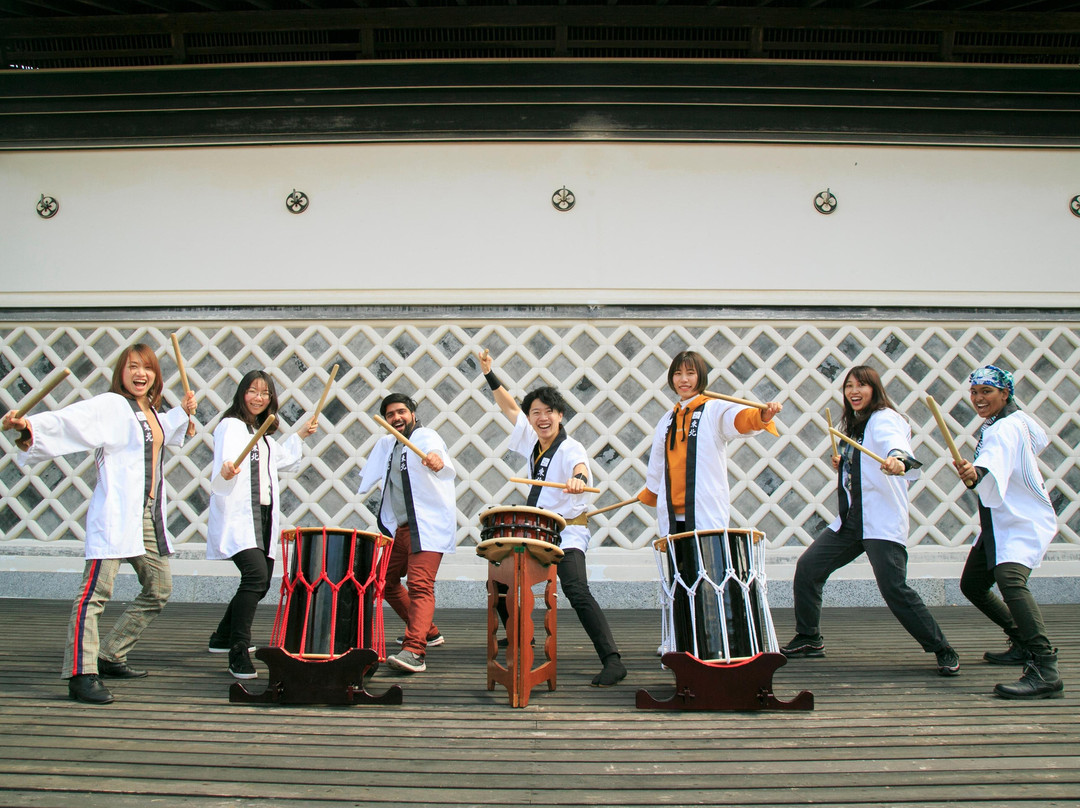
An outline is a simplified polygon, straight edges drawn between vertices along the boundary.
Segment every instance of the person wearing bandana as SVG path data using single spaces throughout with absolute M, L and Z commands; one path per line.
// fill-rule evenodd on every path
M 824 657 L 824 642 L 819 631 L 823 586 L 831 574 L 866 553 L 883 599 L 899 622 L 926 652 L 935 654 L 938 673 L 946 677 L 960 674 L 959 658 L 919 595 L 907 582 L 907 541 L 909 526 L 908 484 L 918 477 L 921 464 L 911 455 L 911 428 L 894 407 L 876 370 L 863 364 L 847 371 L 842 387 L 844 403 L 840 431 L 886 460 L 879 464 L 844 442 L 841 454 L 832 456 L 833 467 L 838 473 L 839 515 L 798 558 L 793 584 L 796 637 L 780 650 L 788 657 Z
M 591 539 L 585 515 L 589 505 L 583 489 L 591 482 L 588 458 L 584 445 L 569 436 L 562 423 L 567 407 L 562 395 L 553 387 L 540 387 L 528 392 L 520 407 L 492 370 L 492 359 L 485 350 L 477 355 L 483 372 L 497 404 L 514 426 L 509 443 L 509 450 L 527 458 L 530 479 L 563 483 L 563 488 L 531 485 L 526 504 L 556 513 L 565 519 L 567 525 L 561 534 L 561 545 L 564 555 L 557 568 L 562 589 L 587 633 L 602 664 L 602 670 L 590 681 L 593 687 L 612 687 L 625 678 L 627 672 L 605 615 L 592 594 L 588 584 L 585 555 Z M 506 613 L 499 611 L 505 625 Z
M 1050 444 L 1045 430 L 1015 404 L 1013 374 L 992 364 L 975 370 L 969 377 L 971 403 L 983 421 L 973 463 L 965 460 L 953 463 L 961 480 L 978 495 L 981 531 L 969 554 L 960 581 L 961 591 L 972 603 L 1007 634 L 1009 645 L 1007 652 L 987 652 L 983 659 L 992 664 L 1025 666 L 1017 683 L 995 685 L 995 695 L 1007 699 L 1063 698 L 1065 689 L 1057 668 L 1057 651 L 1048 640 L 1041 612 L 1028 587 L 1028 579 L 1057 532 L 1056 516 L 1035 458 Z M 1002 596 L 992 592 L 995 582 Z
M 435 581 L 443 554 L 455 552 L 457 517 L 455 485 L 456 471 L 444 442 L 434 430 L 420 425 L 416 415 L 416 402 L 405 394 L 391 393 L 382 400 L 380 410 L 383 419 L 426 454 L 421 458 L 392 435 L 383 436 L 374 446 L 362 471 L 358 493 L 363 495 L 376 486 L 380 486 L 382 497 L 377 519 L 381 533 L 394 538 L 385 579 L 384 597 L 406 625 L 401 652 L 387 657 L 387 666 L 399 672 L 408 674 L 426 671 L 426 647 L 442 644 L 442 636 L 433 620 L 435 608 Z M 401 584 L 402 575 L 407 578 L 407 587 Z
M 687 350 L 676 355 L 668 368 L 667 383 L 680 400 L 658 421 L 651 449 L 645 486 L 638 496 L 639 501 L 656 508 L 659 536 L 692 531 L 724 531 L 729 527 L 730 495 L 727 474 L 727 443 L 740 437 L 760 434 L 763 430 L 778 435 L 773 419 L 783 408 L 778 401 L 767 402 L 762 410 L 704 396 L 710 370 L 700 353 Z M 675 649 L 660 647 L 658 655 Z
M 214 430 L 214 454 L 211 472 L 211 494 L 207 531 L 206 554 L 208 560 L 232 560 L 240 573 L 240 583 L 223 616 L 208 642 L 209 653 L 229 653 L 228 672 L 237 679 L 256 679 L 257 673 L 250 657 L 252 624 L 258 604 L 269 590 L 274 569 L 281 526 L 279 473 L 298 470 L 302 457 L 302 440 L 317 431 L 317 421 L 313 419 L 282 441 L 273 439 L 281 420 L 275 420 L 237 468 L 235 459 L 270 415 L 278 419 L 278 398 L 272 378 L 264 370 L 251 370 L 240 379 L 231 404 Z
M 67 644 L 61 676 L 68 681 L 69 698 L 92 704 L 109 704 L 115 699 L 100 677 L 127 679 L 146 677 L 147 671 L 129 667 L 125 659 L 151 621 L 161 612 L 171 593 L 171 573 L 168 557 L 173 551 L 167 528 L 167 505 L 163 474 L 163 446 L 182 446 L 196 403 L 194 393 L 186 393 L 181 406 L 159 413 L 163 387 L 160 365 L 151 347 L 138 342 L 123 350 L 115 367 L 109 391 L 58 410 L 16 419 L 14 410 L 4 415 L 1 428 L 19 430 L 17 463 L 23 467 L 75 452 L 94 451 L 98 475 L 87 511 L 84 574 L 70 617 Z M 142 588 L 103 640 L 99 640 L 98 618 L 112 595 L 116 575 L 125 560 L 134 568 Z

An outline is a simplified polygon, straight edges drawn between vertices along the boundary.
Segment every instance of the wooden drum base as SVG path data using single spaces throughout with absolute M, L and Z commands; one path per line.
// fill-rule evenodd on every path
M 719 711 L 792 710 L 814 710 L 814 697 L 810 691 L 802 691 L 789 702 L 779 701 L 772 692 L 772 675 L 788 660 L 780 653 L 761 653 L 742 661 L 727 663 L 705 662 L 687 653 L 670 651 L 662 656 L 662 663 L 676 675 L 675 694 L 666 700 L 658 700 L 643 689 L 636 693 L 636 707 L 640 709 Z
M 556 565 L 564 553 L 554 544 L 532 539 L 503 538 L 486 540 L 477 546 L 477 554 L 489 561 L 488 591 L 487 690 L 492 691 L 498 683 L 506 687 L 511 707 L 527 707 L 532 688 L 546 681 L 550 692 L 556 689 L 557 624 L 556 619 Z M 532 613 L 535 599 L 531 587 L 541 583 L 545 584 L 543 600 L 545 606 L 543 647 L 544 661 L 534 669 L 534 636 Z M 508 642 L 505 667 L 497 661 L 498 649 L 496 638 L 499 622 L 497 606 L 499 596 L 497 584 L 507 586 L 506 601 L 508 617 L 506 628 Z
M 238 703 L 313 704 L 369 704 L 400 705 L 402 701 L 402 688 L 394 684 L 379 696 L 367 693 L 363 680 L 372 674 L 378 666 L 378 654 L 371 649 L 352 649 L 338 657 L 323 659 L 306 659 L 290 655 L 278 647 L 260 647 L 254 655 L 267 664 L 269 684 L 262 693 L 251 693 L 240 681 L 232 684 L 230 690 L 230 702 Z

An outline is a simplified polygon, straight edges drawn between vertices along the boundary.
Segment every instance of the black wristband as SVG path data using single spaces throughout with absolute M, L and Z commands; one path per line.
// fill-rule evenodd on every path
M 573 475 L 574 479 L 578 479 L 587 484 L 588 480 L 586 475 L 582 473 L 577 473 Z
M 494 391 L 503 385 L 493 371 L 488 371 L 484 376 L 491 390 Z

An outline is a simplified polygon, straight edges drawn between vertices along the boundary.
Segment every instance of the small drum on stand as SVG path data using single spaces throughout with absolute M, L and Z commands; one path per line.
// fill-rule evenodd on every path
M 393 687 L 377 698 L 364 691 L 363 681 L 385 657 L 382 598 L 392 539 L 381 534 L 355 530 L 321 527 L 286 530 L 281 533 L 282 555 L 286 561 L 270 647 L 257 649 L 255 656 L 270 665 L 270 685 L 263 694 L 251 694 L 239 683 L 233 684 L 230 700 L 287 703 L 401 703 L 401 687 Z
M 768 603 L 764 559 L 765 536 L 761 531 L 732 529 L 680 532 L 653 542 L 662 590 L 662 661 L 676 676 L 675 696 L 666 700 L 657 700 L 644 690 L 637 691 L 636 705 L 640 709 L 715 710 L 813 709 L 813 695 L 805 690 L 790 702 L 782 702 L 772 694 L 772 674 L 787 661 L 780 651 Z
M 561 543 L 561 531 L 566 525 L 565 519 L 556 513 L 530 506 L 504 506 L 490 508 L 480 514 L 481 528 L 481 541 L 500 538 L 526 538 L 546 542 L 558 547 Z
M 550 691 L 556 690 L 557 623 L 556 618 L 556 565 L 564 554 L 559 545 L 565 520 L 556 513 L 529 506 L 511 507 L 493 507 L 480 515 L 482 540 L 476 549 L 477 554 L 489 562 L 488 581 L 487 689 L 492 691 L 497 683 L 506 686 L 511 707 L 526 707 L 533 686 L 546 682 Z M 534 669 L 533 616 L 533 586 L 544 584 L 544 661 Z M 499 664 L 497 638 L 500 599 L 505 599 L 507 642 L 506 665 Z

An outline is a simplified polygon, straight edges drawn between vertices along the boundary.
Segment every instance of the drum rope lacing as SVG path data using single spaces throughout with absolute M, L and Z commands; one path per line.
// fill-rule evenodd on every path
M 676 649 L 675 636 L 674 599 L 677 586 L 684 590 L 688 598 L 694 657 L 699 655 L 696 600 L 701 582 L 705 581 L 712 589 L 719 604 L 724 604 L 724 595 L 728 593 L 728 582 L 734 583 L 741 593 L 747 619 L 751 654 L 779 650 L 767 597 L 767 577 L 764 571 L 762 546 L 765 542 L 748 541 L 749 568 L 745 582 L 734 567 L 728 531 L 723 531 L 724 539 L 720 544 L 724 563 L 724 577 L 719 583 L 711 577 L 700 562 L 704 555 L 701 543 L 701 533 L 714 534 L 718 531 L 694 531 L 693 535 L 696 557 L 699 562 L 695 580 L 689 585 L 680 572 L 675 553 L 675 542 L 670 540 L 663 542 L 663 548 L 657 547 L 655 554 L 662 594 L 661 646 L 665 652 Z M 726 619 L 719 621 L 724 660 L 729 662 L 732 657 Z M 756 584 L 763 625 L 756 626 L 751 590 Z M 665 555 L 669 556 L 671 580 L 669 582 L 663 559 Z M 766 648 L 761 647 L 758 637 L 763 628 Z

